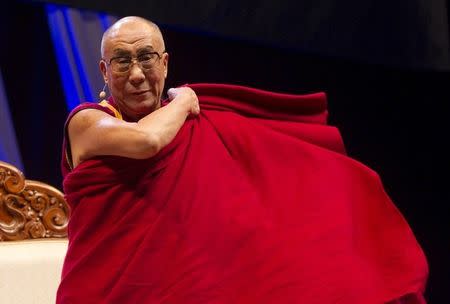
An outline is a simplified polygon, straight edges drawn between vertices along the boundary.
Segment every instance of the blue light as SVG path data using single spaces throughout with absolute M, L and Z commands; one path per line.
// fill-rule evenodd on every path
M 55 5 L 48 4 L 46 8 L 48 23 L 52 38 L 59 70 L 66 99 L 67 106 L 69 111 L 76 107 L 79 104 L 80 98 L 77 91 L 75 79 L 71 68 L 64 41 L 64 30 L 60 20 L 64 17 L 61 12 L 61 8 Z
M 82 87 L 85 100 L 94 100 L 85 69 L 82 56 L 81 56 L 74 30 L 72 22 L 70 17 L 68 14 L 68 8 L 66 7 L 61 8 L 64 17 L 64 21 L 71 47 L 72 52 L 75 62 L 80 82 Z

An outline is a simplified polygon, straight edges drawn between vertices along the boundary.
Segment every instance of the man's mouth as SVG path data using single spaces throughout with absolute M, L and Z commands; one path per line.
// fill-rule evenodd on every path
M 141 91 L 136 91 L 131 94 L 138 96 L 146 94 L 146 93 L 150 91 L 148 90 L 139 90 Z

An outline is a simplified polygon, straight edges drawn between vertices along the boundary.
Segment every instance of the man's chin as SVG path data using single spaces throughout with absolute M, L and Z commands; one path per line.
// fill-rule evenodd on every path
M 140 116 L 144 116 L 156 110 L 160 107 L 160 103 L 153 100 L 149 101 L 140 102 L 134 107 L 133 112 Z

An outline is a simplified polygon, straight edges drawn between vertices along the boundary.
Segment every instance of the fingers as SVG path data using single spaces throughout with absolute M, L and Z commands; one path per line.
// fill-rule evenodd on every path
M 169 99 L 172 100 L 179 95 L 186 95 L 184 96 L 193 95 L 191 94 L 195 95 L 195 93 L 191 88 L 187 87 L 179 87 L 175 88 L 170 88 L 167 92 Z
M 197 100 L 197 102 L 193 107 L 191 111 L 192 114 L 197 115 L 200 113 L 200 108 L 198 102 Z
M 191 89 L 190 88 L 192 101 L 191 113 L 195 115 L 198 115 L 200 113 L 200 109 L 199 102 L 198 98 L 195 92 Z
M 186 105 L 190 114 L 197 115 L 200 113 L 200 108 L 198 98 L 196 94 L 191 88 L 187 87 L 179 87 L 177 88 L 170 88 L 167 92 L 170 101 L 174 100 L 176 98 L 182 100 L 182 103 Z

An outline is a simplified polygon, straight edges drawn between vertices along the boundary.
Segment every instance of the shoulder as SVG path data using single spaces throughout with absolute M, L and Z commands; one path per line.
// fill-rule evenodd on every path
M 98 103 L 86 102 L 82 103 L 69 112 L 64 127 L 63 147 L 62 170 L 64 176 L 71 171 L 73 167 L 71 143 L 69 133 L 69 128 L 76 133 L 85 129 L 96 120 L 102 117 L 117 117 L 116 112 L 114 107 L 104 105 L 109 103 L 105 101 L 104 103 Z
M 104 105 L 108 103 L 102 103 L 104 102 L 98 103 L 84 102 L 79 105 L 72 110 L 69 114 L 66 120 L 65 126 L 67 127 L 70 121 L 72 120 L 75 115 L 79 116 L 83 112 L 87 113 L 83 110 L 87 110 L 91 109 L 100 111 L 115 117 L 117 116 L 112 106 L 106 106 Z
M 86 102 L 82 103 L 72 110 L 69 114 L 66 120 L 65 125 L 66 133 L 69 128 L 73 128 L 73 125 L 83 126 L 87 126 L 95 122 L 100 119 L 113 117 L 118 119 L 123 120 L 122 116 L 119 110 L 108 100 L 104 100 L 98 103 Z

